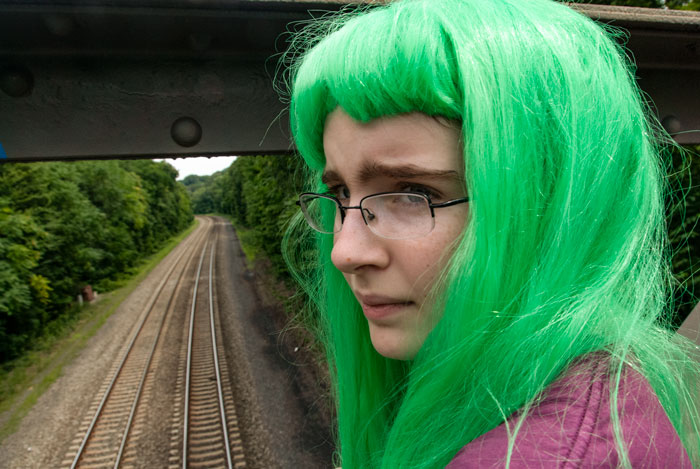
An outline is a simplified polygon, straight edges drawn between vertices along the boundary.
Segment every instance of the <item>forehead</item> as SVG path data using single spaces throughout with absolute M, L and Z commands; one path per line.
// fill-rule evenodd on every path
M 345 179 L 367 179 L 374 173 L 381 177 L 383 169 L 392 168 L 399 169 L 397 174 L 401 177 L 409 177 L 423 169 L 436 174 L 451 173 L 462 174 L 462 153 L 459 130 L 456 125 L 419 113 L 411 113 L 377 119 L 364 123 L 354 120 L 339 107 L 329 115 L 325 123 L 323 140 L 326 163 L 324 175 L 337 175 Z

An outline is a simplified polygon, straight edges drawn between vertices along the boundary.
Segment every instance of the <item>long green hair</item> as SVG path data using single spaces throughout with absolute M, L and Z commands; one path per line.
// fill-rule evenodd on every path
M 291 125 L 297 148 L 307 164 L 309 189 L 323 191 L 320 174 L 325 164 L 322 137 L 326 116 L 338 106 L 359 122 L 416 111 L 461 122 L 466 190 L 471 199 L 469 220 L 447 267 L 434 287 L 431 306 L 440 320 L 412 362 L 385 359 L 372 348 L 365 317 L 341 273 L 331 263 L 332 236 L 313 233 L 299 218 L 287 233 L 284 250 L 291 269 L 310 297 L 319 336 L 327 351 L 338 418 L 339 465 L 348 468 L 443 467 L 466 444 L 502 423 L 517 410 L 525 408 L 578 357 L 598 350 L 610 357 L 611 408 L 620 462 L 629 466 L 617 408 L 618 384 L 624 367 L 632 367 L 650 382 L 695 464 L 700 461 L 697 398 L 700 375 L 690 354 L 691 344 L 669 330 L 671 276 L 669 272 L 663 197 L 667 187 L 658 145 L 659 127 L 652 123 L 624 52 L 598 24 L 565 6 L 546 0 L 406 0 L 325 18 L 298 35 L 291 75 Z M 516 427 L 511 430 L 509 455 L 517 436 Z

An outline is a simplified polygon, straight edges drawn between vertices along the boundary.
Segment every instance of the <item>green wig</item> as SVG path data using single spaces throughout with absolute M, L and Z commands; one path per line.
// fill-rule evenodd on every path
M 696 466 L 700 461 L 697 398 L 699 378 L 690 343 L 668 329 L 671 283 L 664 218 L 665 174 L 656 138 L 662 134 L 651 120 L 624 52 L 601 26 L 566 6 L 547 0 L 407 0 L 336 15 L 316 22 L 296 38 L 306 48 L 295 54 L 291 74 L 291 125 L 297 148 L 307 165 L 309 189 L 323 191 L 320 175 L 325 163 L 322 138 L 326 116 L 338 106 L 359 122 L 415 111 L 460 122 L 463 140 L 466 193 L 470 195 L 470 218 L 432 295 L 436 317 L 442 317 L 412 362 L 384 358 L 373 349 L 362 310 L 339 271 L 329 262 L 333 236 L 316 234 L 298 220 L 287 233 L 284 250 L 291 269 L 308 294 L 317 317 L 318 334 L 327 352 L 338 418 L 339 463 L 345 468 L 444 467 L 464 445 L 499 425 L 517 410 L 527 410 L 537 396 L 577 358 L 596 351 L 610 357 L 611 402 L 617 404 L 619 378 L 624 367 L 631 367 L 648 379 Z M 611 411 L 617 435 L 616 444 L 622 465 L 629 464 L 616 406 Z M 512 431 L 510 450 L 518 433 Z

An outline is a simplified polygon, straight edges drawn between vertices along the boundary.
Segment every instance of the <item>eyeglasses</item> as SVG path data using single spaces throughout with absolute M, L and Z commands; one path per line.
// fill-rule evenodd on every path
M 392 239 L 409 239 L 421 237 L 430 233 L 435 225 L 435 218 L 434 209 L 447 207 L 467 202 L 469 198 L 465 197 L 434 204 L 426 194 L 415 192 L 385 192 L 369 195 L 361 199 L 358 206 L 343 206 L 337 198 L 328 194 L 308 193 L 302 193 L 297 201 L 308 224 L 318 232 L 329 234 L 340 232 L 348 210 L 355 209 L 360 210 L 365 223 L 373 233 L 381 237 Z

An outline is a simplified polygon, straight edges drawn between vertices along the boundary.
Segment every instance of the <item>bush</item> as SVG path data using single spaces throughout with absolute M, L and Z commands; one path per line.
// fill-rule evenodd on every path
M 112 285 L 144 256 L 153 252 L 172 236 L 187 227 L 193 220 L 186 189 L 176 181 L 177 172 L 168 164 L 142 160 L 93 162 L 0 164 L 0 252 L 0 364 L 20 354 L 33 339 L 40 335 L 49 322 L 70 314 L 70 306 L 82 287 L 89 284 L 101 291 Z

